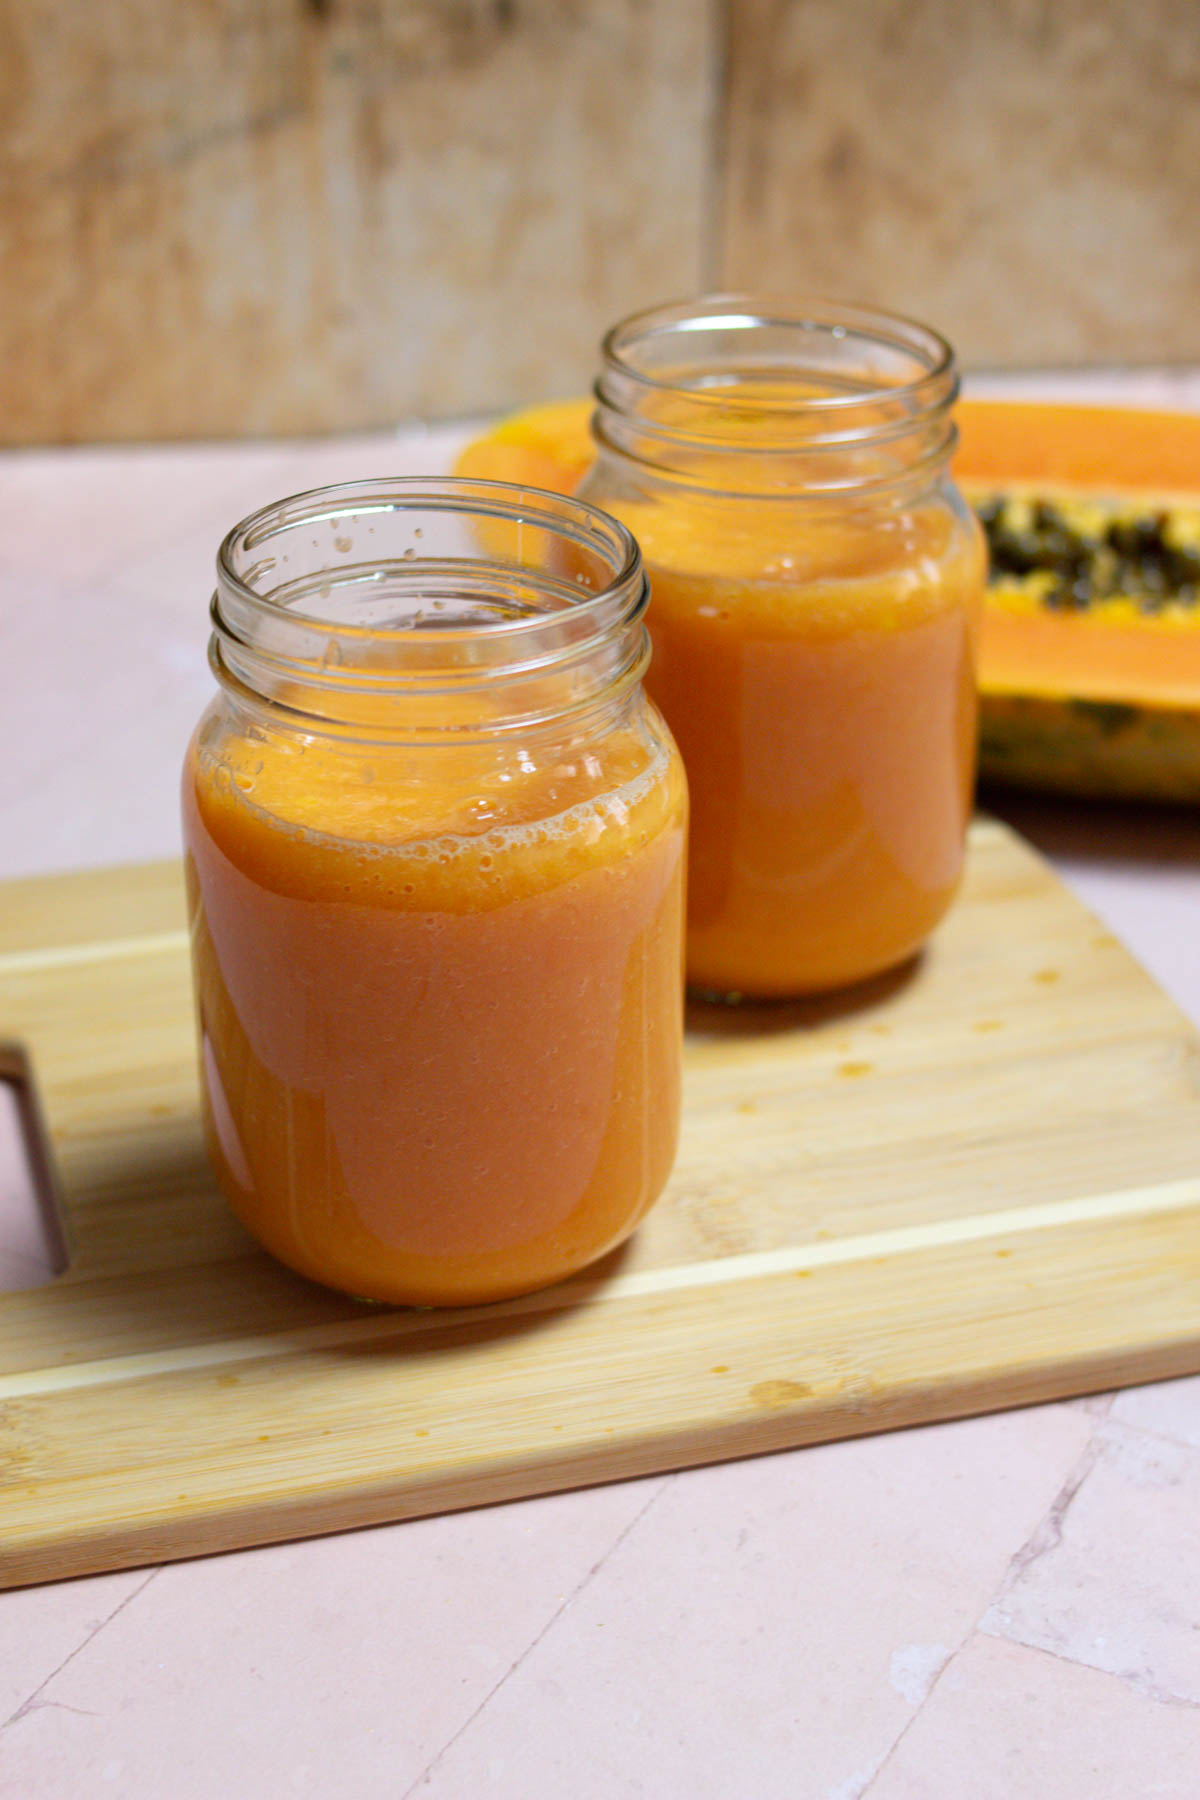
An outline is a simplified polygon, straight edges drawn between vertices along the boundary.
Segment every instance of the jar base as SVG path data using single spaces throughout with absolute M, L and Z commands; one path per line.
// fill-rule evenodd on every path
M 418 1298 L 416 1289 L 399 1286 L 389 1294 L 365 1294 L 323 1279 L 264 1246 L 276 1262 L 331 1294 L 342 1296 L 364 1310 L 385 1311 L 440 1312 L 480 1308 L 521 1299 L 556 1288 L 582 1275 L 596 1271 L 609 1258 L 618 1258 L 635 1233 L 636 1225 L 616 1242 L 584 1260 L 550 1274 L 490 1287 L 481 1283 L 472 1283 L 457 1291 L 446 1288 L 434 1295 L 432 1289 L 422 1289 Z
M 908 983 L 917 973 L 927 948 L 924 941 L 871 970 L 841 979 L 760 989 L 714 986 L 689 980 L 686 991 L 689 1005 L 723 1011 L 733 1016 L 754 1008 L 774 1008 L 807 1003 L 822 1004 L 850 1011 L 884 998 Z

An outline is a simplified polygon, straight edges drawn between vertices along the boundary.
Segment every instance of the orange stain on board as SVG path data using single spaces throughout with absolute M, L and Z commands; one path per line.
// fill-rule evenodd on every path
M 749 1400 L 757 1407 L 764 1410 L 782 1410 L 812 1396 L 813 1390 L 810 1384 L 783 1379 L 771 1379 L 755 1383 L 749 1391 Z

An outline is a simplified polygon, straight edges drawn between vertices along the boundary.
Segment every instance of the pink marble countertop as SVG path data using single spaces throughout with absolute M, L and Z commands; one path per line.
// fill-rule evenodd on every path
M 323 1539 L 0 1594 L 0 1795 L 15 1800 L 76 1800 L 81 1794 L 196 1800 L 368 1794 L 441 1800 L 626 1800 L 1195 1800 L 1200 1793 L 1200 1378 Z M 204 651 L 212 553 L 223 530 L 255 505 L 328 480 L 441 470 L 466 432 L 446 427 L 337 442 L 19 452 L 0 457 L 0 608 L 4 652 L 0 736 L 0 877 L 174 854 L 179 755 L 211 687 Z M 1016 800 L 998 805 L 1200 1022 L 1200 819 L 1197 815 Z M 1200 374 L 1042 378 L 1035 391 L 1200 407 Z

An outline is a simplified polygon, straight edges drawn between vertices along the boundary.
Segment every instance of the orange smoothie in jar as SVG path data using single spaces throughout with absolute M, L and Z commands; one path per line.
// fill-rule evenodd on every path
M 623 1240 L 658 1195 L 671 1168 L 678 1133 L 685 794 L 679 754 L 640 689 L 640 605 L 634 597 L 597 638 L 551 643 L 557 615 L 521 620 L 511 645 L 481 625 L 420 632 L 420 692 L 412 692 L 405 632 L 341 633 L 333 670 L 293 657 L 286 680 L 262 706 L 249 689 L 242 622 L 230 623 L 223 670 L 227 692 L 197 728 L 184 773 L 184 821 L 208 1141 L 220 1182 L 238 1215 L 269 1250 L 299 1272 L 362 1297 L 423 1304 L 474 1303 L 526 1291 L 571 1273 Z M 339 534 L 363 540 L 371 511 L 339 501 Z M 309 693 L 313 679 L 340 683 L 334 699 Z
M 788 321 L 713 301 L 714 314 L 670 347 L 682 308 L 619 326 L 597 389 L 597 462 L 581 491 L 619 515 L 639 539 L 651 584 L 649 687 L 681 747 L 691 790 L 687 979 L 699 991 L 772 998 L 839 988 L 901 963 L 921 946 L 950 904 L 961 878 L 975 774 L 976 714 L 974 655 L 986 568 L 979 528 L 944 473 L 953 437 L 944 417 L 955 386 L 945 371 L 921 395 L 919 373 L 891 390 L 845 372 L 785 374 L 789 354 L 815 358 L 813 325 L 793 344 Z M 748 344 L 764 329 L 771 339 L 761 370 L 738 367 Z
M 715 517 L 684 531 L 664 517 L 636 523 L 629 511 L 625 519 L 641 535 L 652 587 L 650 692 L 670 722 L 688 770 L 693 800 L 687 953 L 689 978 L 698 988 L 767 996 L 835 988 L 891 966 L 915 952 L 944 914 L 960 882 L 974 782 L 976 733 L 974 642 L 983 577 L 980 551 L 972 533 L 951 534 L 938 519 L 907 519 L 894 530 L 789 532 L 785 551 L 761 528 L 749 544 Z

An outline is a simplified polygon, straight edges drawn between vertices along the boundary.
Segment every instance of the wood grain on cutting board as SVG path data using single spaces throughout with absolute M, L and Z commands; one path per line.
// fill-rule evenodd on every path
M 368 1309 L 298 1279 L 257 1250 L 216 1195 L 198 1133 L 188 962 L 178 872 L 164 866 L 9 885 L 0 908 L 0 1033 L 30 1047 L 54 1137 L 74 1248 L 70 1270 L 49 1287 L 0 1296 L 0 1584 L 11 1585 L 431 1512 L 1200 1369 L 1200 1044 L 1185 1018 L 1025 845 L 999 824 L 975 824 L 966 890 L 922 960 L 839 1001 L 693 1011 L 687 1051 L 684 1140 L 668 1192 L 630 1246 L 584 1277 L 518 1302 L 450 1313 Z

